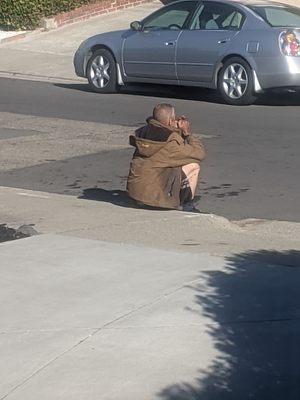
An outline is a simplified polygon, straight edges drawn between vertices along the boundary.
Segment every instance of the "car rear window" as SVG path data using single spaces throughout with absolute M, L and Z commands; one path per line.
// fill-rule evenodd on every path
M 249 8 L 253 10 L 257 14 L 264 19 L 267 23 L 273 27 L 300 27 L 300 8 L 279 6 L 250 6 Z

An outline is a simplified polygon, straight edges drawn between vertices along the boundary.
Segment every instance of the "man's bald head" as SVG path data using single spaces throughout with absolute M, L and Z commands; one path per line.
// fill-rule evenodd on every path
M 175 119 L 175 110 L 173 106 L 169 104 L 163 103 L 155 106 L 153 110 L 153 118 L 161 123 L 165 125 L 171 125 L 174 123 Z

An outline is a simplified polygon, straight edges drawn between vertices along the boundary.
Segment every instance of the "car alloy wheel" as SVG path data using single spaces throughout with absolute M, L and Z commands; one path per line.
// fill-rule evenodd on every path
M 223 75 L 222 83 L 224 90 L 225 94 L 230 98 L 234 100 L 240 99 L 245 93 L 247 89 L 248 85 L 248 76 L 247 72 L 243 66 L 237 63 L 233 63 L 226 68 Z
M 254 78 L 253 71 L 247 61 L 240 57 L 232 57 L 225 61 L 218 75 L 218 90 L 227 104 L 236 105 L 248 105 L 253 103 L 257 97 L 254 91 Z
M 118 87 L 117 82 L 117 69 L 115 60 L 113 54 L 109 50 L 105 49 L 97 49 L 92 55 L 88 63 L 87 68 L 87 76 L 91 89 L 96 92 L 101 93 L 115 93 Z
M 109 84 L 110 78 L 110 65 L 109 61 L 105 56 L 99 55 L 100 56 L 96 56 L 91 64 L 90 69 L 90 74 L 91 80 L 92 82 L 95 87 L 100 89 L 104 88 Z

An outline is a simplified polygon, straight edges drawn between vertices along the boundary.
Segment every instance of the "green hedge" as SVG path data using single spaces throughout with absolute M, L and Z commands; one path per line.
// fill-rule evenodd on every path
M 42 17 L 50 17 L 62 12 L 69 11 L 88 3 L 94 2 L 96 0 L 0 0 L 0 29 L 12 30 L 19 29 L 33 29 L 39 26 Z

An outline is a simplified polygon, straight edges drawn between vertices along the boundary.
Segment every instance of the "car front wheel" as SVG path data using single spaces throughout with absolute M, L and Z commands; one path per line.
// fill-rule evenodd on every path
M 87 68 L 87 76 L 89 84 L 93 91 L 100 93 L 111 93 L 116 91 L 117 87 L 117 77 L 116 64 L 113 55 L 108 50 L 104 49 L 99 49 L 93 53 L 88 63 Z
M 223 66 L 220 71 L 218 81 L 218 89 L 226 103 L 233 105 L 247 105 L 252 104 L 256 100 L 256 96 L 254 94 L 254 88 L 253 73 L 248 63 L 242 59 L 237 57 L 233 57 L 225 62 Z

